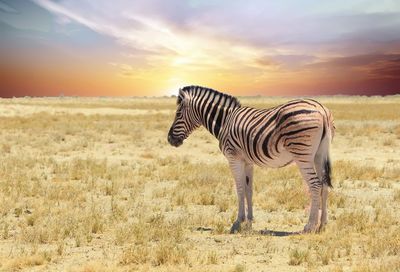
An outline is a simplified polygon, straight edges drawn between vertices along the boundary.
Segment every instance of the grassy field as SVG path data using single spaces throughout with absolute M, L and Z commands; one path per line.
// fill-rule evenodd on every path
M 287 231 L 300 231 L 307 221 L 307 198 L 298 170 L 293 166 L 277 169 L 255 169 L 254 216 L 253 227 L 235 235 L 227 234 L 236 214 L 236 195 L 233 181 L 225 159 L 219 151 L 217 141 L 204 129 L 199 129 L 178 149 L 167 144 L 167 132 L 174 118 L 175 98 L 25 98 L 0 100 L 0 271 L 207 271 L 400 271 L 400 96 L 390 97 L 322 97 L 316 98 L 332 110 L 337 130 L 332 146 L 333 174 L 333 186 L 329 198 L 329 221 L 324 233 L 278 237 L 260 234 L 260 230 Z M 243 105 L 269 107 L 285 102 L 288 98 L 258 98 L 240 98 Z

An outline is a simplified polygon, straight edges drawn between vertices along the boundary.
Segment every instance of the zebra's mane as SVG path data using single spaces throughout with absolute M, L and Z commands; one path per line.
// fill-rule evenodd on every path
M 240 107 L 241 105 L 239 101 L 236 97 L 217 91 L 213 89 L 199 86 L 186 86 L 181 89 L 182 92 L 185 92 L 193 95 L 193 97 L 199 96 L 201 94 L 205 92 L 210 92 L 214 94 L 214 100 L 218 95 L 218 97 L 221 96 L 225 98 L 225 100 L 228 100 L 233 102 L 233 106 Z M 178 103 L 179 105 L 181 99 L 179 96 L 178 99 Z

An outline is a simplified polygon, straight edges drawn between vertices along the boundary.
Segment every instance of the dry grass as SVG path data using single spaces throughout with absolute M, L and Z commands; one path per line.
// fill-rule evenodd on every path
M 288 264 L 292 266 L 296 266 L 308 261 L 309 257 L 309 251 L 307 250 L 302 250 L 297 248 L 292 250 L 289 253 L 289 259 L 290 257 Z
M 227 234 L 236 214 L 236 196 L 233 180 L 225 160 L 219 151 L 217 141 L 203 129 L 198 130 L 177 150 L 166 143 L 166 135 L 173 117 L 176 102 L 170 98 L 110 99 L 49 98 L 0 100 L 0 267 L 0 271 L 41 270 L 76 271 L 364 271 L 399 271 L 400 238 L 398 228 L 400 224 L 400 153 L 399 98 L 371 98 L 321 97 L 320 100 L 333 110 L 337 131 L 332 147 L 333 177 L 334 188 L 329 197 L 329 223 L 320 234 L 283 237 L 260 235 L 258 230 L 299 231 L 307 222 L 307 199 L 298 169 L 294 166 L 278 169 L 255 169 L 254 197 L 255 217 L 252 228 L 244 227 L 242 233 L 235 235 Z M 287 98 L 242 98 L 242 104 L 264 108 L 284 102 Z

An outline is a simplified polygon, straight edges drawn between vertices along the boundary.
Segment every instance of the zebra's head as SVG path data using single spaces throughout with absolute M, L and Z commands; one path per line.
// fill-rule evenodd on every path
M 186 91 L 181 89 L 178 96 L 177 101 L 177 108 L 175 118 L 169 131 L 168 136 L 168 142 L 172 145 L 176 147 L 180 146 L 183 142 L 190 134 L 193 130 L 197 128 L 201 125 L 200 121 L 196 117 L 193 109 L 190 102 L 190 94 Z

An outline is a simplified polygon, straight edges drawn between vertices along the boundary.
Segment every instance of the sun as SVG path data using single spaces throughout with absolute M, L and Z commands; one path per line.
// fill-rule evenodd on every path
M 185 86 L 189 85 L 186 81 L 176 77 L 173 77 L 168 80 L 169 81 L 169 85 L 166 89 L 166 95 L 170 96 L 175 95 L 176 97 L 179 93 L 179 90 Z
M 179 92 L 179 87 L 171 87 L 173 88 L 168 88 L 166 91 L 166 95 L 169 96 L 177 96 Z

